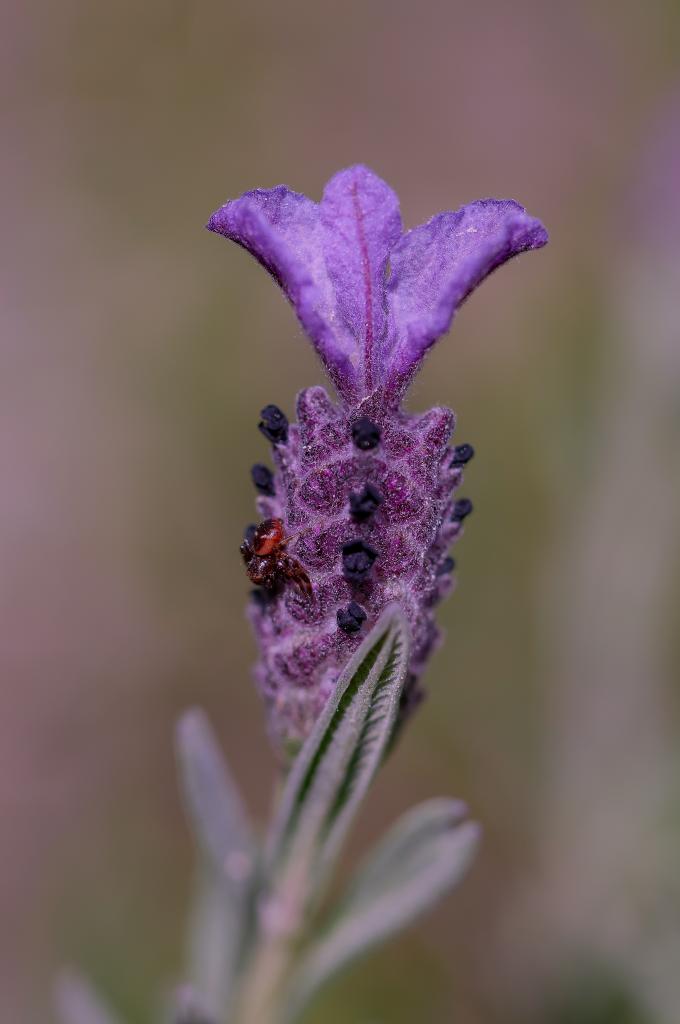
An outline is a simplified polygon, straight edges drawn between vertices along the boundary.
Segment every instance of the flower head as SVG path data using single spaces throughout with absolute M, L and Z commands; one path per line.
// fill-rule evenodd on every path
M 336 388 L 340 401 L 336 406 L 321 387 L 308 388 L 297 397 L 297 423 L 292 425 L 275 405 L 264 408 L 260 428 L 272 445 L 275 472 L 271 481 L 257 466 L 258 510 L 263 518 L 281 518 L 292 536 L 291 553 L 302 563 L 313 584 L 312 600 L 288 587 L 253 605 L 251 614 L 263 656 L 256 674 L 269 708 L 272 731 L 283 745 L 304 739 L 345 662 L 387 603 L 397 600 L 403 607 L 413 631 L 411 704 L 421 670 L 438 637 L 432 607 L 452 588 L 450 548 L 473 504 L 452 498 L 474 449 L 466 444 L 449 448 L 455 415 L 441 407 L 415 417 L 399 406 L 428 349 L 446 332 L 459 305 L 490 272 L 517 253 L 544 245 L 548 237 L 542 225 L 514 201 L 486 199 L 436 217 L 404 234 L 396 194 L 371 170 L 357 165 L 335 175 L 327 185 L 320 205 L 284 186 L 250 192 L 218 209 L 207 226 L 244 247 L 271 273 L 289 299 Z

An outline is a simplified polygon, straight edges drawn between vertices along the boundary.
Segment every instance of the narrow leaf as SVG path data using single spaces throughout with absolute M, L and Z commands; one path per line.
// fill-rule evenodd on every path
M 202 855 L 198 868 L 188 934 L 187 975 L 206 1009 L 213 1014 L 223 1013 L 231 995 L 232 984 L 242 952 L 249 908 L 249 898 L 256 870 L 256 850 L 241 800 L 206 716 L 202 711 L 195 709 L 184 714 L 177 727 L 177 750 L 180 778 L 186 809 Z
M 369 856 L 326 926 L 312 942 L 293 982 L 289 1003 L 289 1020 L 294 1020 L 318 990 L 330 979 L 369 949 L 384 941 L 409 924 L 462 879 L 472 859 L 479 841 L 479 826 L 465 820 L 465 807 L 460 802 L 443 798 L 428 801 L 404 815 Z
M 254 844 L 243 805 L 206 715 L 199 709 L 190 709 L 180 718 L 177 728 L 176 742 L 180 779 L 185 805 L 195 836 L 206 857 L 220 870 L 240 884 L 253 866 Z
M 388 655 L 385 665 L 380 674 L 367 710 L 359 738 L 330 815 L 323 850 L 324 868 L 328 869 L 338 854 L 344 839 L 390 744 L 397 720 L 401 695 L 407 672 L 410 649 L 408 626 L 400 616 L 395 619 L 387 645 Z
M 211 865 L 199 865 L 195 882 L 188 927 L 186 955 L 186 975 L 196 992 L 200 994 L 200 1003 L 215 1017 L 228 1005 L 233 993 L 233 980 L 241 954 L 246 909 L 244 900 L 236 898 L 224 876 Z
M 394 727 L 408 662 L 409 646 L 408 626 L 398 608 L 392 605 L 386 610 L 341 674 L 333 693 L 292 767 L 284 788 L 270 837 L 268 863 L 270 871 L 280 874 L 286 865 L 295 876 L 295 883 L 310 889 L 315 881 L 318 885 L 329 869 L 351 822 L 377 770 Z M 296 886 L 289 881 L 288 899 Z
M 103 1001 L 89 981 L 74 970 L 66 969 L 60 972 L 55 985 L 55 1001 L 57 1014 L 60 1024 L 121 1024 L 121 1020 Z

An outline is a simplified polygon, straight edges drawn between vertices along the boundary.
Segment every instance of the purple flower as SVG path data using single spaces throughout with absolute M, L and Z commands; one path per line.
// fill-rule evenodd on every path
M 291 586 L 252 606 L 251 615 L 263 655 L 256 674 L 269 708 L 272 731 L 282 745 L 303 740 L 332 688 L 340 669 L 389 600 L 402 604 L 413 631 L 411 704 L 419 675 L 438 638 L 432 607 L 452 588 L 448 552 L 473 504 L 452 498 L 474 449 L 467 445 L 448 448 L 455 417 L 450 410 L 436 407 L 423 415 L 407 415 L 399 404 L 429 348 L 446 332 L 459 305 L 490 272 L 517 253 L 545 245 L 548 236 L 542 225 L 514 201 L 486 199 L 438 216 L 404 234 L 396 194 L 366 167 L 356 166 L 337 173 L 327 185 L 320 205 L 284 186 L 250 192 L 220 208 L 211 218 L 208 227 L 243 246 L 272 274 L 292 304 L 339 394 L 336 406 L 321 387 L 308 388 L 297 396 L 297 424 L 290 424 L 278 408 L 266 406 L 260 427 L 272 443 L 275 468 L 272 496 L 260 487 L 259 515 L 283 519 L 288 534 L 298 537 L 288 549 L 310 575 L 314 593 L 311 601 Z

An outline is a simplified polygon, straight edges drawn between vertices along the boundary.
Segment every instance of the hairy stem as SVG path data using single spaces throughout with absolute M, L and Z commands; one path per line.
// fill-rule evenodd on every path
M 286 1003 L 286 986 L 304 930 L 306 918 L 304 910 L 308 900 L 308 872 L 300 870 L 301 858 L 297 866 L 288 870 L 275 888 L 263 901 L 258 910 L 258 933 L 249 964 L 246 970 L 238 1002 L 235 1024 L 287 1024 Z

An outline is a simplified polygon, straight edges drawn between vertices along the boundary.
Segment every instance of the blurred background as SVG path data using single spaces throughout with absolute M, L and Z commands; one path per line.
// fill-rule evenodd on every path
M 193 853 L 175 789 L 171 731 L 178 712 L 196 702 L 208 710 L 257 819 L 266 815 L 275 768 L 249 673 L 255 651 L 242 614 L 248 588 L 237 551 L 243 526 L 254 517 L 249 467 L 268 453 L 256 426 L 260 407 L 274 401 L 292 415 L 296 390 L 322 380 L 321 370 L 278 290 L 244 253 L 202 230 L 211 210 L 247 188 L 285 183 L 316 198 L 332 172 L 357 160 L 373 166 L 399 193 L 407 226 L 482 196 L 515 197 L 549 226 L 551 246 L 513 262 L 470 299 L 409 395 L 412 410 L 449 403 L 460 416 L 456 437 L 477 447 L 463 488 L 477 508 L 456 551 L 459 590 L 440 610 L 448 639 L 429 672 L 429 697 L 371 795 L 354 852 L 415 800 L 444 792 L 464 797 L 486 830 L 481 855 L 463 886 L 408 934 L 338 981 L 308 1016 L 312 1024 L 676 1024 L 680 1016 L 680 623 L 680 9 L 676 0 L 541 2 L 228 2 L 29 2 L 4 4 L 1 56 L 3 281 L 0 394 L 0 1019 L 8 1024 L 51 1022 L 50 985 L 59 964 L 80 963 L 131 1024 L 146 1023 L 180 967 Z

